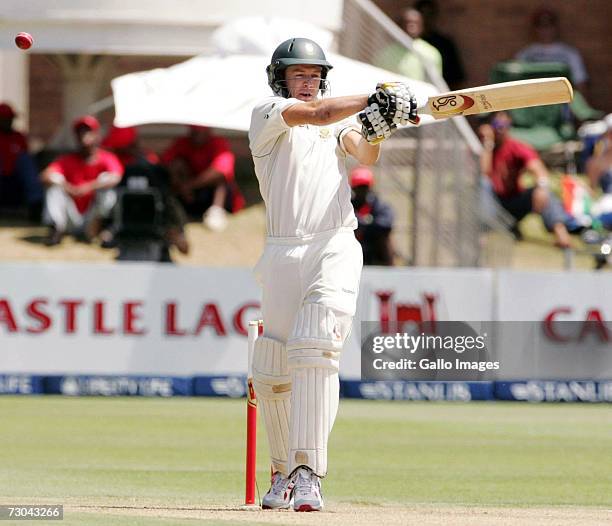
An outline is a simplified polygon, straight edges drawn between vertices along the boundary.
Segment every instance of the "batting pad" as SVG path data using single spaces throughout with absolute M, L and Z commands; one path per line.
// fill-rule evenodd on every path
M 288 469 L 290 473 L 300 466 L 309 466 L 320 478 L 327 474 L 327 442 L 337 413 L 339 400 L 339 378 L 338 373 L 340 352 L 344 340 L 340 324 L 332 310 L 320 304 L 305 304 L 298 315 L 293 333 L 287 345 L 287 362 L 291 376 L 292 387 Z
M 287 344 L 289 368 L 296 367 L 315 367 L 330 368 L 337 371 L 339 367 L 339 356 L 343 346 L 344 339 L 343 330 L 333 310 L 323 305 L 314 303 L 305 303 L 297 316 L 292 334 Z
M 287 366 L 287 355 L 285 347 L 282 343 L 262 335 L 255 342 L 252 367 L 253 371 L 253 383 L 261 413 L 267 432 L 270 455 L 274 471 L 279 471 L 285 475 L 288 474 L 287 467 L 289 432 L 289 424 L 291 404 L 291 380 Z
M 290 474 L 298 467 L 304 465 L 312 469 L 314 473 L 321 477 L 327 475 L 327 447 L 329 435 L 336 417 L 339 401 L 339 377 L 337 372 L 329 369 L 315 368 L 297 368 L 291 371 L 293 386 L 291 401 L 292 405 L 289 444 L 289 461 L 288 470 Z

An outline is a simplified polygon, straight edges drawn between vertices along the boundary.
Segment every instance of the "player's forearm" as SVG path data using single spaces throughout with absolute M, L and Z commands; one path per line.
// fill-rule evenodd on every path
M 318 107 L 315 113 L 315 117 L 318 122 L 314 122 L 311 124 L 326 125 L 334 123 L 349 117 L 362 110 L 367 106 L 368 95 L 351 96 L 325 99 L 318 102 Z
M 355 130 L 351 130 L 342 136 L 342 139 L 347 152 L 359 162 L 365 165 L 372 165 L 378 160 L 380 153 L 380 144 L 372 145 L 359 133 Z
M 340 121 L 357 113 L 365 108 L 367 104 L 368 95 L 357 95 L 355 96 L 349 96 L 332 98 L 315 101 L 296 104 L 286 109 L 283 113 L 283 117 L 287 125 L 294 126 L 305 124 L 310 124 L 320 126 L 328 125 Z
M 374 145 L 367 142 L 366 138 L 361 138 L 358 147 L 356 158 L 361 164 L 367 165 L 371 165 L 377 162 L 380 154 L 380 144 Z

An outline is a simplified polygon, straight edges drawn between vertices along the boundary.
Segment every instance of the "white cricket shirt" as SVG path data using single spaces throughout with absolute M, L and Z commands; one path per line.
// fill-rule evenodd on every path
M 282 112 L 291 105 L 302 102 L 297 99 L 271 96 L 258 103 L 252 113 L 249 135 L 249 141 L 261 193 L 266 206 L 268 236 L 305 238 L 342 228 L 357 229 L 357 222 L 351 202 L 351 192 L 346 173 L 345 163 L 347 154 L 339 137 L 346 129 L 354 127 L 354 120 L 347 120 L 328 126 L 305 125 L 289 127 L 282 118 Z

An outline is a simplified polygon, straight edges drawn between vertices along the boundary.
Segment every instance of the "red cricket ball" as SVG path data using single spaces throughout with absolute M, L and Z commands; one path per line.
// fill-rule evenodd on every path
M 19 32 L 15 38 L 15 42 L 18 48 L 25 50 L 29 49 L 33 43 L 33 38 L 29 33 L 25 32 Z

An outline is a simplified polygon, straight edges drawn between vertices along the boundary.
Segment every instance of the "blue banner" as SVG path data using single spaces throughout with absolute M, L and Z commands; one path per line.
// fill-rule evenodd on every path
M 193 388 L 193 394 L 196 396 L 218 396 L 236 398 L 246 397 L 246 376 L 198 376 L 194 377 Z
M 529 381 L 495 382 L 495 398 L 502 400 L 537 402 L 612 402 L 612 380 L 606 381 L 560 381 L 556 380 L 544 381 Z
M 341 395 L 348 398 L 356 398 L 388 400 L 464 401 L 479 400 L 493 400 L 493 382 L 462 382 L 388 381 L 365 382 L 359 381 L 341 381 Z
M 54 376 L 46 377 L 44 383 L 44 392 L 50 394 L 59 394 L 71 396 L 141 396 L 158 397 L 193 396 L 193 382 L 191 378 L 158 376 L 112 376 L 84 375 L 74 376 Z
M 33 394 L 43 394 L 43 377 L 34 375 L 14 374 L 0 374 L 0 394 L 7 394 L 11 395 L 22 394 L 26 395 Z

